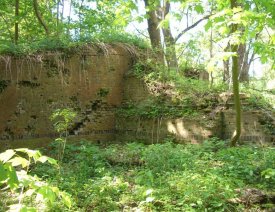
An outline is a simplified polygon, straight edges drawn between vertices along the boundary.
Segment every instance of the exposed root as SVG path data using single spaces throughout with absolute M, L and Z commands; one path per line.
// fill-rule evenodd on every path
M 138 58 L 139 54 L 137 48 L 134 46 L 129 44 L 123 43 L 115 43 L 113 44 L 119 47 L 120 47 L 125 50 L 134 58 Z

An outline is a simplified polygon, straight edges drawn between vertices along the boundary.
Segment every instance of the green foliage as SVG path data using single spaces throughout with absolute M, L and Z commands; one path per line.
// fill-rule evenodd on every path
M 0 42 L 0 54 L 19 56 L 31 54 L 34 54 L 41 51 L 55 51 L 60 50 L 58 51 L 63 51 L 67 50 L 76 45 L 77 44 L 72 42 L 66 39 L 52 38 L 45 38 L 45 39 L 34 41 L 31 43 L 20 43 L 16 45 L 14 43 L 10 42 Z
M 47 162 L 55 166 L 57 165 L 57 162 L 52 158 L 42 155 L 39 151 L 35 150 L 31 150 L 26 148 L 22 148 L 13 150 L 11 149 L 4 152 L 0 154 L 0 186 L 6 186 L 5 190 L 7 189 L 16 193 L 16 197 L 12 205 L 7 205 L 11 210 L 22 211 L 37 211 L 34 206 L 42 203 L 51 206 L 55 202 L 60 200 L 66 207 L 70 208 L 72 203 L 69 195 L 64 192 L 60 191 L 57 187 L 53 187 L 36 176 L 33 176 L 28 173 L 31 163 L 35 163 L 39 162 L 43 163 Z M 35 196 L 36 203 L 33 205 L 33 202 L 29 203 L 27 199 Z M 29 204 L 30 206 L 24 205 Z
M 99 33 L 95 35 L 84 38 L 77 40 L 69 39 L 65 37 L 63 38 L 44 38 L 39 40 L 33 41 L 30 43 L 26 42 L 20 43 L 16 45 L 12 42 L 0 41 L 0 54 L 18 56 L 33 54 L 38 52 L 53 51 L 61 51 L 66 53 L 68 51 L 73 51 L 79 47 L 88 43 L 93 43 L 95 44 L 100 43 L 113 44 L 120 43 L 132 45 L 142 49 L 150 48 L 147 42 L 141 38 L 137 36 L 131 34 L 120 32 L 114 32 L 116 31 L 108 33 Z
M 124 165 L 129 165 L 127 166 L 142 164 L 143 162 L 141 157 L 141 153 L 142 153 L 145 147 L 143 144 L 133 143 L 128 143 L 124 146 L 118 145 L 111 145 L 105 149 L 104 158 L 105 156 L 108 161 L 108 162 L 115 165 L 119 164 Z
M 149 45 L 147 41 L 135 35 L 124 32 L 118 32 L 114 31 L 114 32 L 98 34 L 90 38 L 86 38 L 85 41 L 91 42 L 91 41 L 96 43 L 97 42 L 114 43 L 124 43 L 128 44 L 141 48 L 141 49 L 145 49 L 149 48 Z
M 4 91 L 9 84 L 10 82 L 7 80 L 0 80 L 0 94 Z
M 185 166 L 189 166 L 191 154 L 185 151 L 184 147 L 183 146 L 175 145 L 169 142 L 162 144 L 158 144 L 152 145 L 147 148 L 146 149 L 143 154 L 143 159 L 145 162 L 145 166 L 154 173 L 163 173 L 173 171 L 183 171 L 185 168 Z
M 262 109 L 267 111 L 274 110 L 275 106 L 274 94 L 273 93 L 269 91 L 263 90 L 263 88 L 258 88 L 253 84 L 251 85 L 242 85 L 241 90 L 243 92 L 249 95 L 248 101 L 249 105 L 247 106 L 248 110 L 249 108 L 256 109 Z
M 50 120 L 54 121 L 54 127 L 57 132 L 62 133 L 67 133 L 67 132 L 69 128 L 73 123 L 72 123 L 77 114 L 76 113 L 73 109 L 69 108 L 66 108 L 62 109 L 58 109 L 53 112 L 50 118 Z
M 167 117 L 188 117 L 193 118 L 203 112 L 202 109 L 210 108 L 211 109 L 215 107 L 218 103 L 217 96 L 218 98 L 218 93 L 224 91 L 225 87 L 222 85 L 217 85 L 210 87 L 208 82 L 196 79 L 187 78 L 181 73 L 171 70 L 167 70 L 165 67 L 156 65 L 150 59 L 145 62 L 137 62 L 129 74 L 135 76 L 144 81 L 150 93 L 152 94 L 151 97 L 139 102 L 128 102 L 117 109 L 117 114 L 124 117 L 139 117 L 144 118 Z
M 269 99 L 266 99 L 265 96 L 264 96 L 259 93 L 254 92 L 254 93 L 251 94 L 248 100 L 249 106 L 248 104 L 248 108 L 261 109 L 268 110 L 272 109 Z
M 44 176 L 47 181 L 57 184 L 59 188 L 66 191 L 72 195 L 73 201 L 72 211 L 110 211 L 131 210 L 154 211 L 239 211 L 244 209 L 246 205 L 239 203 L 233 204 L 228 200 L 239 196 L 235 189 L 256 188 L 266 191 L 271 191 L 274 186 L 274 148 L 246 147 L 229 148 L 226 142 L 214 138 L 206 141 L 200 145 L 181 145 L 168 142 L 163 144 L 145 145 L 138 143 L 114 144 L 103 147 L 91 144 L 86 141 L 82 142 L 78 145 L 67 145 L 64 163 L 64 170 L 61 174 L 61 180 L 51 168 L 42 164 L 31 171 L 39 176 Z M 62 205 L 56 203 L 54 209 L 58 211 L 62 210 Z
M 261 174 L 265 179 L 274 179 L 275 177 L 275 169 L 269 168 L 267 169 L 262 171 Z
M 101 97 L 106 97 L 109 93 L 109 89 L 105 88 L 100 88 L 98 92 L 97 93 L 98 96 Z
M 138 104 L 130 102 L 129 102 L 125 104 L 116 111 L 119 116 L 126 117 L 134 117 L 147 118 L 168 117 L 186 117 L 193 118 L 197 116 L 199 112 L 195 110 L 196 109 L 192 107 L 192 101 L 185 100 L 182 104 L 177 104 L 166 101 L 168 102 L 166 102 L 161 99 L 156 98 L 154 99 L 149 99 L 145 101 Z
M 66 145 L 69 129 L 72 125 L 75 118 L 77 114 L 73 109 L 69 108 L 66 108 L 62 109 L 58 109 L 53 112 L 50 118 L 50 120 L 54 121 L 54 127 L 57 132 L 60 133 L 60 137 L 56 139 L 55 138 L 55 142 L 59 144 L 58 159 L 60 163 L 61 163 L 64 156 L 64 153 Z

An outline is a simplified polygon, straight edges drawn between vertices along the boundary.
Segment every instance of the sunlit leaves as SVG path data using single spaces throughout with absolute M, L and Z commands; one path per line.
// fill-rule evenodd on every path
M 28 170 L 31 162 L 43 162 L 41 163 L 49 162 L 50 164 L 57 165 L 57 161 L 52 158 L 45 156 L 41 155 L 39 151 L 35 150 L 31 150 L 26 148 L 20 148 L 22 149 L 8 150 L 0 154 L 0 186 L 4 185 L 8 188 L 17 192 L 19 187 L 25 193 L 20 195 L 30 196 L 28 197 L 35 196 L 37 201 L 43 202 L 46 204 L 53 204 L 55 201 L 60 200 L 68 207 L 71 207 L 72 203 L 70 197 L 67 193 L 60 191 L 57 187 L 53 187 L 42 181 L 36 176 L 32 176 L 28 174 Z M 28 207 L 20 203 L 14 204 L 10 206 L 10 210 L 31 211 L 36 211 L 36 208 Z
M 169 15 L 168 13 L 162 21 L 161 20 L 158 26 L 160 28 L 168 28 L 171 17 L 170 13 Z
M 77 115 L 75 111 L 73 109 L 69 108 L 66 108 L 62 109 L 58 109 L 54 111 L 50 118 L 51 120 L 55 122 L 54 125 L 57 132 L 63 132 L 68 130 L 68 128 L 76 116 Z
M 115 24 L 125 26 L 131 21 L 132 17 L 132 11 L 138 10 L 137 6 L 134 2 L 130 1 L 126 1 L 125 3 L 121 3 L 121 4 L 115 11 L 116 19 L 114 21 Z
M 0 154 L 0 161 L 4 163 L 5 163 L 14 156 L 16 152 L 13 150 L 6 150 L 6 151 Z
M 202 5 L 200 4 L 198 4 L 194 6 L 194 10 L 199 14 L 203 14 L 204 13 L 204 9 Z
M 4 184 L 6 184 L 10 189 L 14 189 L 18 187 L 19 182 L 17 177 L 16 172 L 13 166 L 9 163 L 3 164 L 1 161 L 0 163 L 0 186 Z

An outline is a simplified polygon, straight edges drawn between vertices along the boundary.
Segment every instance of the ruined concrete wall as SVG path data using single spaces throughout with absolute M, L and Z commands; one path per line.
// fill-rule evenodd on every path
M 234 132 L 235 128 L 235 113 L 233 109 L 232 96 L 231 96 L 224 101 L 222 99 L 218 108 L 224 108 L 213 114 L 212 111 L 207 112 L 199 117 L 191 119 L 183 117 L 179 118 L 170 118 L 166 117 L 153 119 L 147 118 L 131 117 L 127 118 L 118 116 L 116 120 L 117 140 L 131 141 L 132 140 L 140 140 L 147 143 L 155 143 L 161 141 L 166 138 L 171 136 L 175 138 L 180 142 L 186 142 L 199 143 L 211 137 L 218 137 L 222 139 L 230 139 Z M 264 111 L 254 110 L 245 110 L 242 114 L 242 135 L 240 141 L 260 144 L 269 143 L 275 143 L 274 123 L 270 123 L 271 129 L 273 125 L 273 132 L 267 129 L 266 117 Z M 152 97 L 145 83 L 138 79 L 130 75 L 125 77 L 123 93 L 123 102 L 134 102 L 138 103 Z M 243 106 L 247 104 L 245 95 L 242 95 Z
M 120 117 L 122 118 L 117 118 L 117 126 L 116 124 L 117 132 L 117 140 L 126 141 L 134 141 L 139 140 L 149 144 L 162 142 L 166 139 L 171 137 L 180 143 L 188 142 L 195 143 L 199 143 L 209 138 L 214 136 L 213 134 L 215 126 L 212 123 L 207 126 L 198 120 L 185 118 L 157 118 L 153 119 L 129 118 L 124 118 Z
M 131 117 L 127 118 L 123 117 L 117 117 L 116 122 L 117 140 L 126 141 L 132 141 L 139 140 L 146 143 L 157 143 L 162 141 L 167 138 L 172 137 L 180 143 L 188 142 L 195 143 L 200 143 L 212 137 L 217 137 L 225 140 L 230 139 L 234 132 L 235 128 L 235 116 L 233 110 L 228 110 L 216 115 L 215 119 L 210 119 L 207 117 L 196 118 L 192 119 L 188 118 L 160 118 L 150 119 Z M 262 125 L 260 120 L 264 115 L 255 111 L 246 111 L 242 113 L 243 120 L 242 123 L 242 135 L 239 141 L 259 144 L 274 143 L 275 141 L 275 136 L 268 132 L 265 126 Z
M 150 94 L 145 83 L 140 79 L 130 74 L 126 74 L 124 77 L 123 92 L 122 94 L 123 102 L 130 102 L 128 101 L 134 102 L 138 102 L 143 101 L 150 97 Z
M 71 129 L 71 134 L 78 134 L 87 136 L 91 139 L 96 140 L 110 140 L 114 139 L 115 127 L 115 119 L 114 108 L 120 104 L 122 100 L 123 79 L 124 73 L 132 67 L 133 63 L 133 55 L 131 55 L 128 48 L 124 48 L 120 46 L 110 46 L 106 45 L 102 46 L 91 45 L 76 49 L 71 52 L 52 52 L 22 57 L 0 56 L 0 140 L 7 141 L 22 139 L 48 137 L 56 137 L 53 127 L 53 123 L 49 119 L 49 117 L 55 109 L 68 107 L 73 108 L 78 112 L 78 115 L 73 129 Z
M 116 115 L 115 110 L 124 102 L 137 102 L 146 101 L 151 95 L 145 83 L 127 72 L 133 67 L 134 57 L 128 47 L 103 45 L 105 46 L 87 46 L 67 52 L 52 52 L 22 57 L 0 56 L 0 150 L 4 145 L 8 148 L 12 147 L 31 146 L 37 140 L 35 147 L 45 144 L 58 136 L 53 129 L 53 123 L 48 119 L 55 109 L 70 107 L 76 109 L 78 116 L 70 132 L 71 135 L 78 135 L 78 138 L 71 138 L 79 141 L 82 137 L 91 141 L 126 140 L 124 141 L 141 140 L 150 143 L 160 142 L 171 135 L 181 142 L 186 141 L 197 143 L 214 136 L 226 139 L 230 138 L 234 130 L 235 117 L 232 107 L 218 112 L 214 117 L 209 113 L 197 118 L 164 118 L 147 119 L 136 117 L 124 118 Z M 270 142 L 274 141 L 274 134 L 266 131 L 265 115 L 258 111 L 244 111 L 243 116 L 243 128 L 242 141 Z
M 252 143 L 256 143 L 260 144 L 271 143 L 275 142 L 275 135 L 270 131 L 262 120 L 266 119 L 265 115 L 262 111 L 258 110 L 252 110 L 250 111 L 243 111 L 242 116 L 242 121 L 241 123 L 242 127 L 242 131 L 240 140 L 246 142 L 244 141 L 248 141 Z M 235 111 L 231 109 L 227 109 L 229 110 L 222 111 L 220 114 L 220 120 L 221 125 L 220 125 L 223 129 L 219 128 L 219 136 L 223 139 L 230 139 L 233 134 L 235 130 Z
M 217 131 L 217 123 L 216 119 L 212 120 L 205 118 L 200 117 L 196 118 L 188 118 L 184 117 L 178 118 L 170 118 L 166 117 L 160 118 L 152 118 L 130 117 L 123 117 L 119 115 L 116 118 L 116 128 L 117 132 L 116 136 L 116 140 L 121 141 L 134 141 L 139 140 L 148 144 L 161 142 L 165 139 L 172 136 L 174 138 L 179 142 L 187 142 L 198 143 L 204 140 L 214 136 Z M 144 101 L 146 101 L 153 96 L 150 92 L 145 82 L 141 80 L 130 74 L 126 74 L 124 78 L 125 78 L 123 88 L 123 103 L 131 102 L 139 104 Z

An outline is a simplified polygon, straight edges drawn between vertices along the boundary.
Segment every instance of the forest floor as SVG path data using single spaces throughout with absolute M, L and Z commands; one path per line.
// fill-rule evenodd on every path
M 37 164 L 31 168 L 31 174 L 38 176 L 49 183 L 70 194 L 73 203 L 71 208 L 67 209 L 61 202 L 56 202 L 45 211 L 273 211 L 275 207 L 275 147 L 240 146 L 233 148 L 228 147 L 225 142 L 213 138 L 201 145 L 181 144 L 175 144 L 168 142 L 161 144 L 144 145 L 140 143 L 112 144 L 101 146 L 84 141 L 77 145 L 67 145 L 63 159 L 59 169 L 46 164 Z M 4 210 L 14 200 L 10 198 L 0 198 L 0 211 Z M 53 157 L 57 156 L 58 149 L 56 145 L 52 145 L 46 152 Z M 28 204 L 33 204 L 27 198 Z

